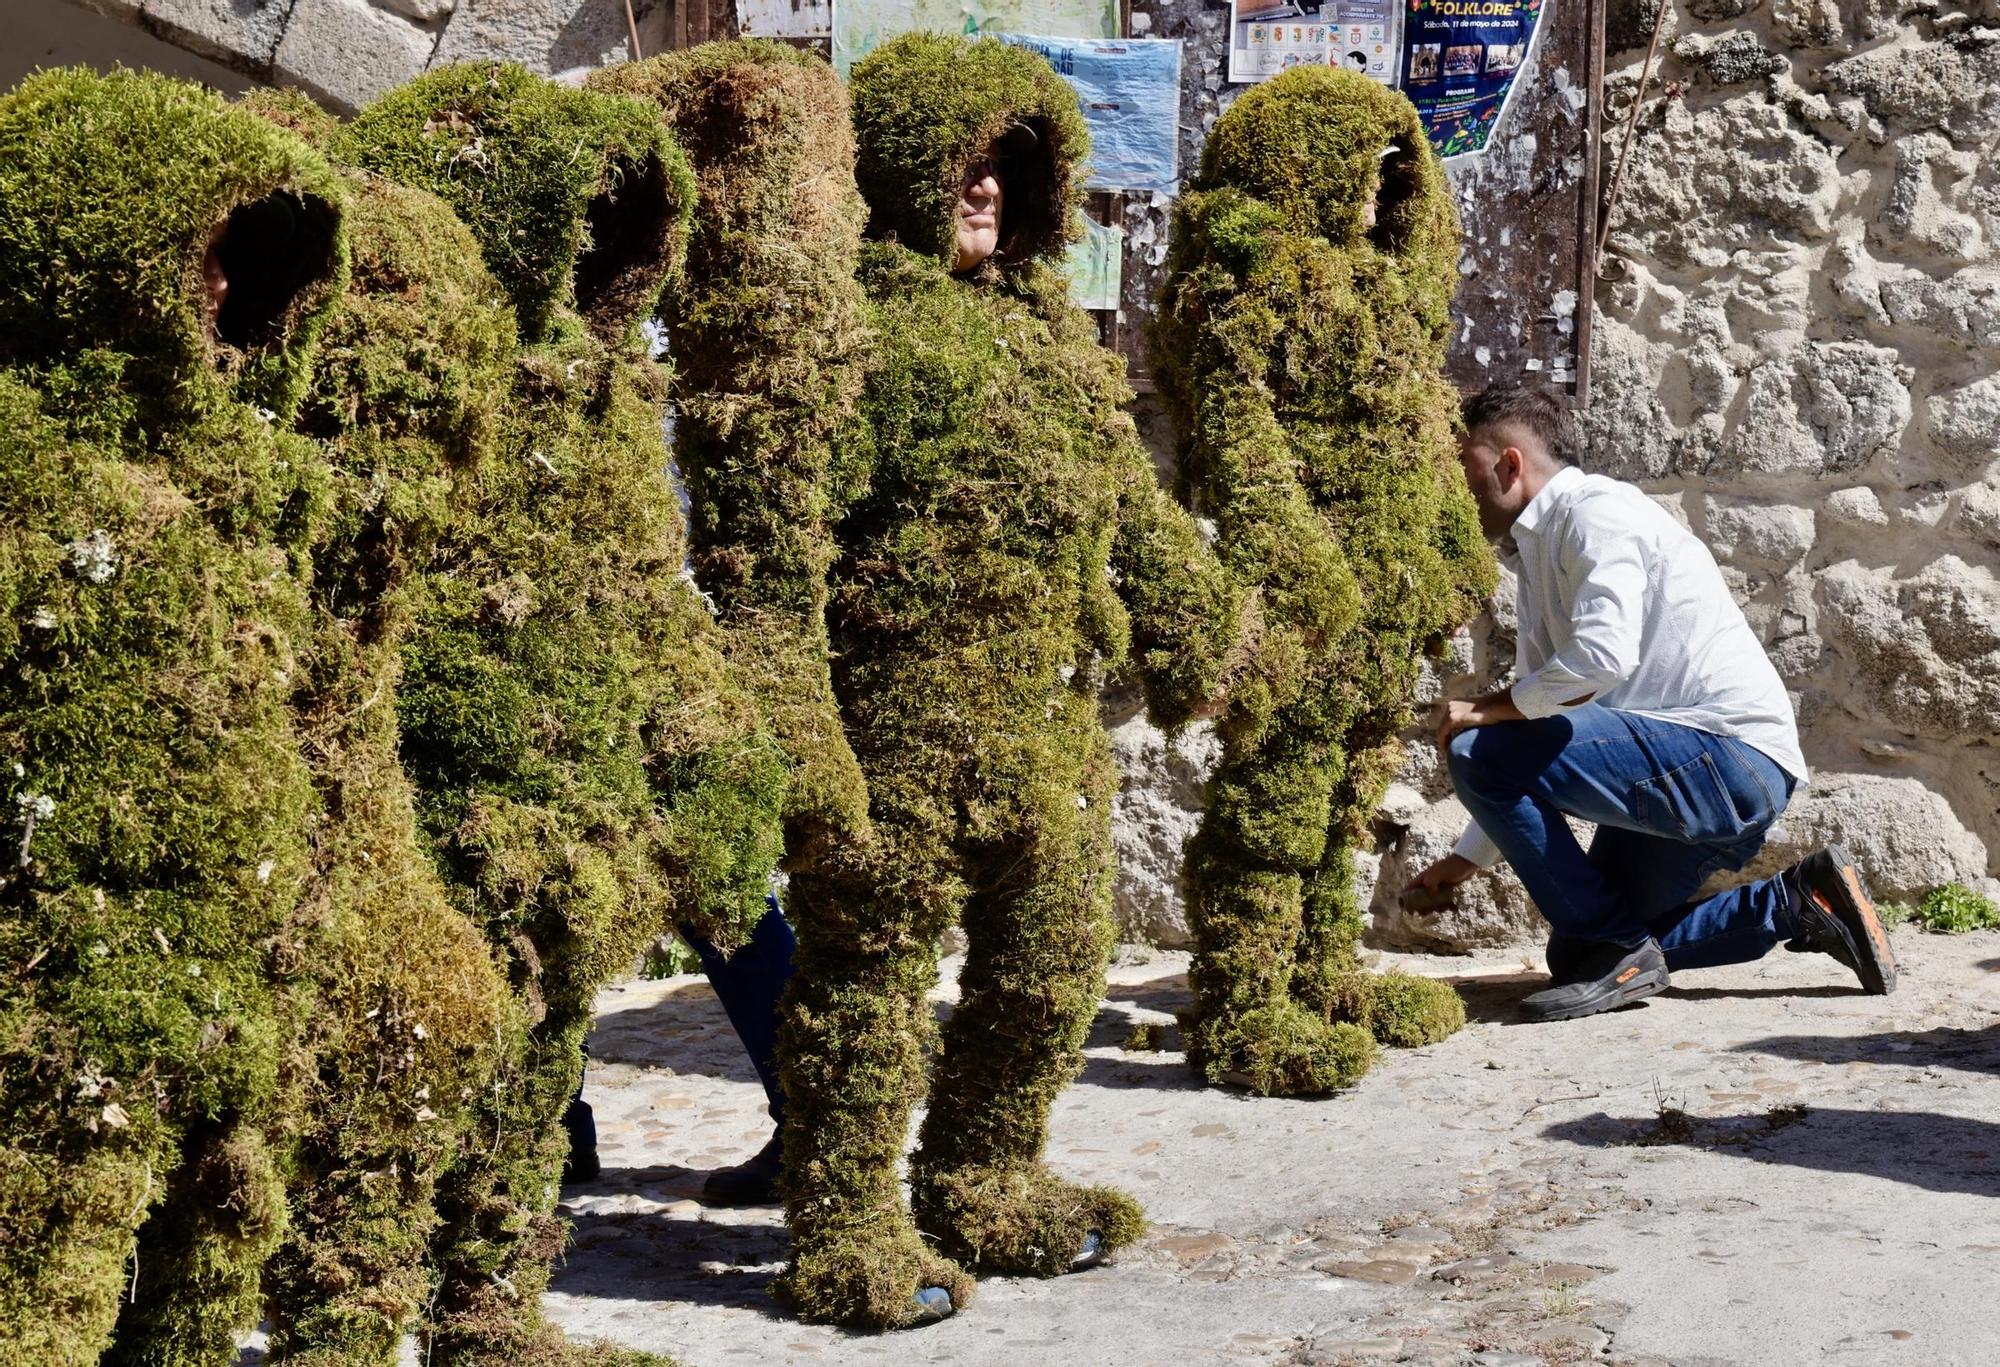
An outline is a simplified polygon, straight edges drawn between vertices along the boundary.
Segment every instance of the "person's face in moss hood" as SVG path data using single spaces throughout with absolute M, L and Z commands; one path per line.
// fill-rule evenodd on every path
M 855 66 L 852 79 L 857 184 L 870 209 L 869 234 L 943 261 L 962 274 L 989 260 L 1008 265 L 1060 258 L 1077 228 L 1082 163 L 1088 154 L 1088 136 L 1074 92 L 1039 55 L 997 40 L 914 32 L 890 41 Z M 982 161 L 991 164 L 992 178 L 971 176 Z
M 970 162 L 964 173 L 956 210 L 954 271 L 960 273 L 971 271 L 992 256 L 999 244 L 1004 203 L 1004 183 L 1001 178 L 998 149 L 996 144 Z

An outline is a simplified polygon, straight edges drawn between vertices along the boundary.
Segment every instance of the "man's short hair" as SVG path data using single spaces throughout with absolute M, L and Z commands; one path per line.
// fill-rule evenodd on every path
M 1584 445 L 1581 429 L 1572 412 L 1556 398 L 1544 390 L 1509 381 L 1495 383 L 1462 402 L 1462 421 L 1467 434 L 1508 424 L 1535 436 L 1554 460 L 1563 465 L 1578 465 Z

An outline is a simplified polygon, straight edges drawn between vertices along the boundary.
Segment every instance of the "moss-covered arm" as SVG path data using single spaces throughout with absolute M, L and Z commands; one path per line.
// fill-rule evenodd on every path
M 1133 468 L 1122 495 L 1110 562 L 1131 621 L 1130 671 L 1141 680 L 1154 722 L 1171 731 L 1185 724 L 1223 689 L 1227 670 L 1240 653 L 1243 596 L 1199 531 L 1194 518 L 1160 486 L 1142 451 L 1133 449 Z

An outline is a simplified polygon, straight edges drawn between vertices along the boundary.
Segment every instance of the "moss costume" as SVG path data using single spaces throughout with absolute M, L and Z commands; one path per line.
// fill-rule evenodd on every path
M 1197 1000 L 1188 1032 L 1190 1060 L 1209 1080 L 1238 1082 L 1259 1093 L 1314 1094 L 1345 1086 L 1369 1067 L 1377 1041 L 1410 1046 L 1442 1038 L 1463 1024 L 1463 1006 L 1447 986 L 1399 975 L 1361 975 L 1351 856 L 1394 769 L 1422 654 L 1476 612 L 1496 575 L 1455 461 L 1456 396 L 1441 374 L 1457 261 L 1457 226 L 1442 171 L 1407 100 L 1355 73 L 1313 67 L 1289 71 L 1247 93 L 1216 123 L 1196 183 L 1177 205 L 1169 279 L 1153 344 L 1155 370 L 1181 435 L 1183 476 L 1219 529 L 1218 549 L 1234 580 L 1256 594 L 1262 631 L 1256 668 L 1233 688 L 1208 812 L 1190 850 L 1197 952 L 1190 976 Z
M 724 667 L 714 628 L 682 573 L 684 541 L 658 420 L 665 379 L 636 331 L 680 255 L 692 193 L 687 167 L 648 106 L 556 86 L 513 67 L 446 68 L 392 93 L 356 117 L 344 145 L 361 166 L 440 195 L 466 223 L 514 305 L 523 342 L 498 420 L 495 457 L 458 475 L 430 568 L 416 592 L 398 705 L 404 764 L 416 788 L 419 818 L 452 893 L 497 946 L 531 1029 L 484 1103 L 473 1138 L 440 1188 L 443 1226 L 432 1247 L 442 1281 L 430 1310 L 430 1345 L 435 1362 L 542 1363 L 577 1358 L 539 1315 L 539 1296 L 564 1235 L 553 1209 L 567 1142 L 559 1120 L 578 1079 L 593 995 L 664 924 L 692 923 L 724 948 L 739 942 L 762 913 L 766 874 L 777 858 L 785 763 Z
M 792 904 L 800 945 L 779 1048 L 787 1096 L 784 1136 L 793 1260 L 776 1287 L 804 1318 L 879 1329 L 911 1321 L 919 1288 L 942 1287 L 963 1304 L 971 1270 L 1049 1275 L 1065 1271 L 1093 1231 L 1111 1248 L 1136 1238 L 1143 1218 L 1127 1196 L 1063 1181 L 1041 1162 L 1050 1103 L 1076 1072 L 1111 944 L 1109 813 L 1116 777 L 1094 703 L 1103 672 L 1131 659 L 1147 680 L 1157 717 L 1173 725 L 1214 690 L 1235 631 L 1235 596 L 1187 517 L 1159 488 L 1126 415 L 1120 367 L 1071 303 L 1056 260 L 1074 228 L 1076 169 L 1087 142 L 1073 92 L 1037 57 L 997 42 L 915 35 L 889 42 L 853 72 L 858 184 L 870 211 L 860 271 L 876 335 L 856 423 L 839 435 L 827 488 L 838 500 L 826 605 L 833 688 L 868 793 L 870 827 L 793 851 Z M 951 274 L 954 211 L 964 167 L 999 140 L 1007 186 L 1002 255 L 964 278 Z M 970 940 L 961 993 L 927 1087 L 923 1065 L 939 936 L 956 918 Z M 928 1116 L 910 1167 L 914 1220 L 904 1210 L 895 1174 L 912 1105 L 928 1095 Z
M 752 688 L 794 765 L 786 802 L 788 844 L 794 849 L 866 828 L 866 794 L 832 694 L 825 617 L 828 576 L 834 557 L 831 524 L 843 497 L 834 482 L 836 433 L 854 417 L 865 340 L 865 308 L 856 274 L 865 210 L 853 184 L 854 138 L 847 94 L 825 61 L 779 43 L 743 40 L 715 43 L 593 73 L 590 86 L 652 102 L 694 166 L 698 196 L 685 271 L 671 282 L 660 304 L 675 359 L 676 459 L 690 490 L 692 559 L 697 578 L 716 606 L 732 660 Z
M 318 991 L 305 1051 L 306 1094 L 286 1242 L 266 1273 L 274 1361 L 387 1365 L 429 1295 L 428 1243 L 436 1228 L 436 1180 L 468 1141 L 500 1056 L 519 1045 L 521 1021 L 486 937 L 449 893 L 420 838 L 398 752 L 397 700 L 401 659 L 440 537 L 451 522 L 454 484 L 492 458 L 496 421 L 517 346 L 512 306 L 485 268 L 471 235 L 436 197 L 373 177 L 351 175 L 346 219 L 353 263 L 349 287 L 324 332 L 298 428 L 318 440 L 329 467 L 327 511 L 313 564 L 314 637 L 297 694 L 303 739 L 327 817 L 313 826 L 315 877 L 304 904 L 316 947 L 309 963 Z M 337 123 L 294 91 L 251 94 L 244 104 L 326 149 L 338 142 Z
M 7 856 L 0 897 L 0 1361 L 43 1364 L 119 1362 L 227 1364 L 258 1308 L 259 1269 L 285 1226 L 281 1176 L 296 1099 L 287 1067 L 311 1005 L 309 888 L 318 797 L 300 747 L 292 700 L 313 649 L 306 577 L 327 483 L 317 451 L 282 426 L 305 383 L 313 338 L 345 282 L 344 186 L 301 141 L 191 85 L 155 76 L 43 72 L 0 101 L 0 469 L 0 787 Z M 212 313 L 204 277 L 227 281 L 227 298 Z

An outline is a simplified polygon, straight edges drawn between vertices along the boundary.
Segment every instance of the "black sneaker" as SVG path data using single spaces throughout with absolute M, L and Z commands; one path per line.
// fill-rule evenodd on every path
M 1550 987 L 1521 999 L 1521 1009 L 1528 1019 L 1542 1022 L 1578 1018 L 1619 1007 L 1655 994 L 1668 986 L 1669 976 L 1661 950 L 1651 937 L 1633 949 L 1611 942 L 1570 942 L 1562 956 L 1564 970 Z
M 597 1137 L 592 1108 L 579 1096 L 570 1101 L 561 1121 L 568 1135 L 569 1149 L 561 1179 L 564 1184 L 591 1182 L 598 1178 L 601 1170 L 597 1147 Z
M 1792 893 L 1796 932 L 1787 949 L 1827 953 L 1855 973 L 1867 993 L 1885 996 L 1895 989 L 1898 969 L 1884 928 L 1853 861 L 1841 845 L 1831 845 L 1801 861 L 1780 875 Z
M 775 1135 L 762 1149 L 742 1163 L 712 1171 L 704 1182 L 702 1198 L 706 1205 L 727 1207 L 777 1204 L 779 1199 L 778 1184 L 782 1169 L 781 1143 Z

